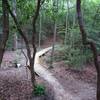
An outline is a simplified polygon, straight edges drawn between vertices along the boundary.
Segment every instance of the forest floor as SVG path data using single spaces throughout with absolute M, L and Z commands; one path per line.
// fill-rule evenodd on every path
M 72 95 L 74 97 L 78 97 L 79 99 L 80 100 L 96 100 L 96 74 L 97 74 L 93 63 L 85 65 L 84 66 L 82 70 L 78 70 L 73 68 L 75 67 L 70 67 L 67 65 L 62 61 L 58 62 L 54 62 L 53 64 L 53 68 L 50 69 L 49 70 L 47 66 L 49 66 L 48 62 L 47 64 L 46 62 L 49 57 L 50 59 L 51 52 L 48 52 L 47 54 L 42 57 L 40 61 L 43 66 L 44 64 L 44 67 L 48 69 L 53 75 L 53 76 L 57 78 L 57 79 L 65 90 L 67 95 L 67 93 L 68 93 Z M 50 40 L 48 44 L 48 41 L 45 43 L 50 45 L 50 41 L 51 42 Z M 71 100 L 76 100 L 75 98 Z
M 19 51 L 15 52 L 17 51 L 13 52 L 9 51 L 5 52 L 3 60 L 2 66 L 0 70 L 0 100 L 44 100 L 45 97 L 45 100 L 54 100 L 53 97 L 54 99 L 54 94 L 52 89 L 51 88 L 50 84 L 46 83 L 48 82 L 46 81 L 42 78 L 40 77 L 42 76 L 36 76 L 36 80 L 37 84 L 41 84 L 45 86 L 46 87 L 46 91 L 44 96 L 38 97 L 36 96 L 32 97 L 32 92 L 33 88 L 32 90 L 31 80 L 31 76 L 29 70 L 24 67 L 25 65 L 25 59 L 23 55 L 20 51 L 19 49 Z M 22 64 L 20 65 L 22 66 L 18 68 L 14 68 L 13 64 L 12 64 L 17 58 L 17 60 L 19 59 L 18 63 Z M 36 67 L 36 64 L 35 65 Z
M 57 79 L 62 85 L 66 92 L 67 94 L 67 92 L 71 94 L 71 95 L 75 97 L 79 97 L 79 100 L 96 100 L 96 71 L 94 66 L 92 65 L 94 64 L 90 64 L 84 65 L 84 69 L 80 70 L 75 69 L 72 67 L 70 67 L 67 65 L 62 61 L 58 62 L 54 62 L 53 64 L 53 68 L 52 68 L 48 70 L 53 74 L 53 76 L 57 78 Z M 47 61 L 48 58 L 50 58 L 50 54 L 52 53 L 48 52 L 46 55 L 41 58 L 41 64 L 45 66 L 44 67 L 48 69 L 48 68 L 46 67 L 50 65 L 44 61 Z M 75 100 L 77 99 L 73 99 L 71 100 Z
M 12 68 L 5 70 L 0 70 L 0 100 L 44 100 L 45 97 L 45 100 L 53 100 L 54 96 L 53 95 L 53 90 L 52 90 L 50 85 L 44 80 L 43 79 L 43 78 L 36 76 L 36 80 L 37 84 L 40 84 L 46 87 L 46 91 L 45 89 L 46 94 L 43 96 L 39 96 L 41 97 L 35 96 L 33 98 L 32 93 L 32 89 L 33 91 L 30 79 L 30 76 L 28 72 L 28 78 L 26 74 L 26 68 L 24 67 L 22 67 L 17 69 L 16 68 Z M 47 99 L 48 98 L 50 99 Z
M 56 99 L 58 100 L 96 100 L 96 72 L 94 67 L 92 63 L 92 65 L 87 65 L 82 71 L 78 71 L 70 68 L 62 62 L 55 62 L 54 64 L 54 68 L 49 70 L 47 65 L 46 63 L 43 63 L 44 68 L 43 68 L 41 69 L 44 71 L 43 69 L 48 69 L 43 75 L 43 77 L 45 76 L 49 76 L 49 78 L 48 82 L 52 82 L 50 83 L 52 84 L 47 86 L 50 92 L 52 90 L 51 87 L 54 88 L 57 93 L 63 97 L 67 95 L 70 99 L 63 98 L 61 99 Z M 12 67 L 11 65 L 10 65 L 12 61 L 15 62 L 13 61 L 19 60 L 19 62 L 24 60 L 22 58 L 18 58 L 16 54 L 18 54 L 18 51 L 15 55 L 15 53 L 11 51 L 7 51 L 4 56 L 2 69 L 0 71 L 0 100 L 30 100 L 31 96 L 30 95 L 32 91 L 32 88 L 30 80 L 30 75 L 27 76 L 26 69 L 25 67 L 21 67 L 17 69 Z M 50 39 L 51 40 L 44 43 L 46 44 L 41 47 L 44 48 L 45 48 L 51 45 L 52 40 Z M 46 81 L 39 77 L 37 77 L 37 81 L 38 83 L 42 83 L 44 84 L 45 82 Z M 45 57 L 49 57 L 48 56 L 50 52 L 46 54 L 43 59 L 45 59 Z M 10 68 L 7 68 L 7 67 L 9 64 Z M 54 83 L 54 87 L 52 87 L 53 85 Z M 58 91 L 61 90 L 60 92 Z M 52 95 L 51 93 L 50 95 Z M 72 99 L 71 98 L 72 95 Z M 34 100 L 36 100 L 35 98 Z M 51 100 L 53 100 L 52 98 Z M 19 54 L 20 56 L 20 53 Z M 49 75 L 46 75 L 47 74 Z M 57 84 L 59 85 L 56 85 Z

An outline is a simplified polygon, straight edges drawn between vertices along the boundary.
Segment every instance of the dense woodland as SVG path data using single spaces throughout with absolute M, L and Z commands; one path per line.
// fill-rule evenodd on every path
M 48 56 L 49 67 L 50 71 L 54 66 L 54 62 L 59 62 L 63 61 L 65 65 L 67 65 L 71 68 L 78 71 L 83 71 L 86 65 L 95 65 L 93 66 L 96 70 L 96 86 L 97 84 L 96 93 L 96 100 L 100 100 L 100 0 L 1 0 L 0 3 L 0 66 L 2 70 L 1 64 L 2 66 L 3 58 L 5 52 L 14 52 L 21 49 L 21 53 L 25 55 L 26 68 L 28 68 L 30 72 L 31 76 L 31 80 L 33 89 L 33 93 L 37 91 L 35 89 L 39 88 L 39 86 L 37 86 L 36 78 L 37 72 L 35 72 L 35 61 L 36 53 L 41 50 L 44 49 L 42 45 L 45 45 L 47 41 L 51 41 L 51 44 L 47 44 L 46 48 L 47 47 L 52 47 L 50 54 L 49 58 Z M 26 52 L 22 51 L 24 50 L 28 51 Z M 18 63 L 16 63 L 16 66 L 18 66 Z M 3 100 L 2 97 L 0 100 Z

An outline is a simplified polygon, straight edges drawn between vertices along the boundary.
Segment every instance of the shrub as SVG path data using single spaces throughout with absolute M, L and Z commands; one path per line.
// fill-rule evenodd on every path
M 59 46 L 59 48 L 56 48 L 56 52 L 54 56 L 55 61 L 62 61 L 62 59 L 65 63 L 66 64 L 67 64 L 72 67 L 80 69 L 82 68 L 82 65 L 86 64 L 86 63 L 91 61 L 92 59 L 92 55 L 91 51 L 87 48 L 84 49 L 83 47 L 79 48 L 70 48 L 70 46 L 66 46 L 62 45 L 63 46 Z
M 34 91 L 34 95 L 36 96 L 40 96 L 45 94 L 45 87 L 42 85 L 39 84 L 35 86 Z

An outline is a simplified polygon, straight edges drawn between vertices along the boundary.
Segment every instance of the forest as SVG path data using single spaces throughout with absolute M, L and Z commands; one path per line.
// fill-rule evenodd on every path
M 100 100 L 100 0 L 0 0 L 0 100 Z

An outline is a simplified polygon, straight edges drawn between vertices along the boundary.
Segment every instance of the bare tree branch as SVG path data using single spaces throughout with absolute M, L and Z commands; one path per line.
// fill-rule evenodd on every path
M 35 40 L 36 30 L 36 22 L 38 18 L 41 5 L 41 0 L 37 0 L 37 7 L 35 13 L 35 15 L 33 17 L 33 22 L 32 20 L 33 29 L 32 40 L 32 44 L 34 51 L 32 56 L 34 60 L 35 56 L 36 50 L 35 44 Z
M 32 20 L 33 28 L 33 34 L 32 39 L 34 45 L 35 40 L 36 28 L 36 22 L 39 15 L 39 11 L 41 6 L 41 0 L 37 0 L 37 9 L 36 7 L 35 15 L 33 17 L 33 22 Z

